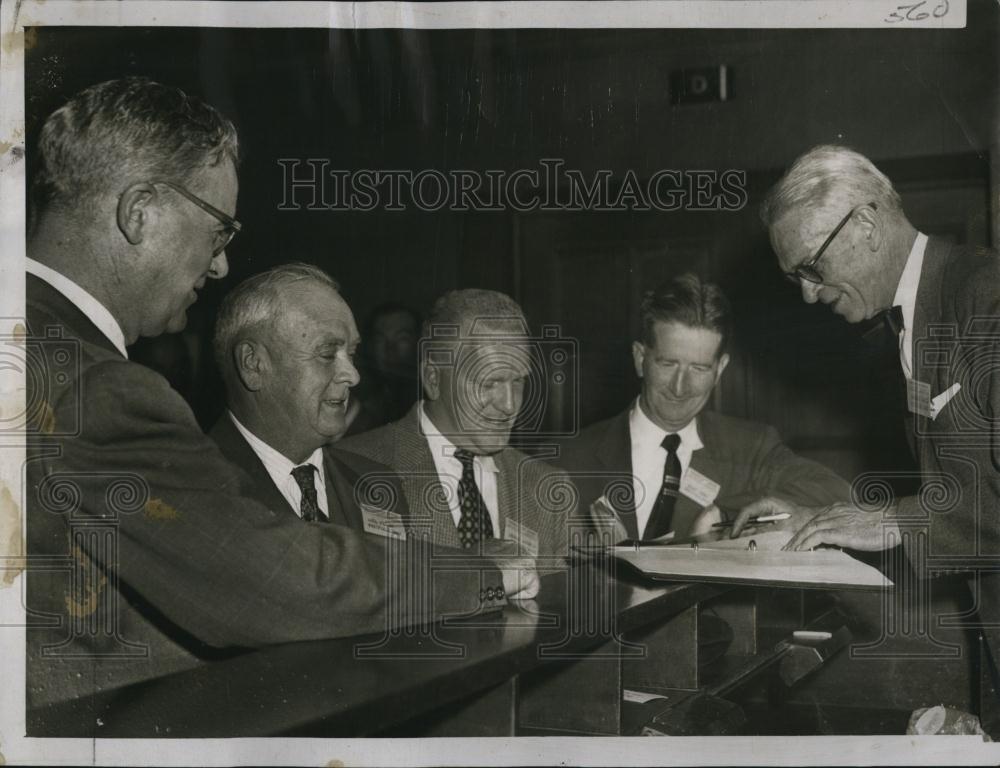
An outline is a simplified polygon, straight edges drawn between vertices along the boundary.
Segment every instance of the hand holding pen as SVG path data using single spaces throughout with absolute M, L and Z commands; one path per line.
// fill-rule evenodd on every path
M 790 512 L 782 512 L 749 517 L 743 524 L 744 527 L 770 523 L 774 523 L 790 519 L 792 516 Z M 730 522 L 719 522 L 712 525 L 711 529 L 721 529 L 735 526 L 735 521 Z

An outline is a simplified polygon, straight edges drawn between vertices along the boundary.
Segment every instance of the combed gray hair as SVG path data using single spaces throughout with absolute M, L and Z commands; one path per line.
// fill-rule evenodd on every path
M 442 329 L 457 328 L 460 334 L 476 334 L 478 328 L 483 332 L 500 330 L 511 335 L 528 334 L 527 322 L 522 308 L 509 296 L 500 292 L 482 289 L 460 289 L 447 292 L 436 301 L 423 324 L 422 335 L 426 339 L 439 335 Z
M 834 145 L 819 145 L 800 156 L 770 191 L 760 207 L 760 219 L 769 228 L 792 210 L 807 212 L 825 209 L 832 201 L 845 211 L 853 206 L 876 202 L 881 210 L 902 212 L 901 199 L 889 179 L 865 156 L 844 146 Z
M 294 262 L 275 267 L 246 279 L 225 296 L 217 316 L 213 341 L 213 350 L 216 362 L 225 380 L 228 376 L 233 362 L 232 355 L 236 345 L 254 331 L 272 324 L 285 304 L 283 292 L 293 285 L 303 281 L 313 281 L 339 292 L 339 284 L 323 270 L 313 265 L 299 262 Z
M 42 128 L 38 145 L 38 169 L 32 182 L 32 202 L 36 210 L 57 207 L 71 209 L 99 194 L 115 193 L 136 182 L 163 180 L 185 185 L 200 168 L 217 165 L 228 159 L 237 165 L 239 158 L 238 138 L 234 125 L 214 108 L 174 87 L 163 85 L 146 78 L 130 77 L 108 81 L 86 88 L 49 116 Z

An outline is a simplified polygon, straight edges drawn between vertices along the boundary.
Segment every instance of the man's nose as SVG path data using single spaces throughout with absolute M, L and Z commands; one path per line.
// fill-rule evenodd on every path
M 338 369 L 336 380 L 341 383 L 345 383 L 350 387 L 356 386 L 360 381 L 360 375 L 352 360 L 346 358 Z
M 224 250 L 213 256 L 210 266 L 209 277 L 213 279 L 223 279 L 228 273 L 228 262 Z
M 669 383 L 672 394 L 680 398 L 686 394 L 687 384 L 687 378 L 683 369 L 678 367 Z
M 495 399 L 495 405 L 505 416 L 512 416 L 516 414 L 520 407 L 520 398 L 513 383 L 508 382 L 497 388 L 497 393 Z
M 819 293 L 822 287 L 822 284 L 815 283 L 804 279 L 800 279 L 800 284 L 803 300 L 809 304 L 815 303 L 818 301 Z

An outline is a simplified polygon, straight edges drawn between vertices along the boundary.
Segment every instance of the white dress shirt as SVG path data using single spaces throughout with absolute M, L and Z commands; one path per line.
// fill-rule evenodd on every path
M 904 267 L 893 301 L 893 305 L 899 305 L 902 309 L 904 328 L 900 335 L 900 360 L 903 371 L 907 379 L 912 379 L 913 363 L 913 329 L 916 300 L 924 255 L 928 239 L 925 234 L 918 233 Z
M 662 485 L 667 452 L 661 445 L 668 433 L 646 416 L 637 398 L 629 417 L 633 482 L 638 532 L 641 539 Z M 681 439 L 677 452 L 681 467 L 682 479 L 690 464 L 693 452 L 703 447 L 697 428 L 696 419 L 692 420 L 676 433 Z
M 122 329 L 109 310 L 91 294 L 66 276 L 35 260 L 26 258 L 26 272 L 44 281 L 61 294 L 75 306 L 89 319 L 127 360 L 127 354 L 125 340 Z
M 263 441 L 249 430 L 229 410 L 228 415 L 239 432 L 247 441 L 264 466 L 275 485 L 297 515 L 301 518 L 301 507 L 302 491 L 291 472 L 298 466 L 282 454 Z M 316 449 L 304 464 L 310 464 L 316 468 L 314 475 L 318 506 L 323 515 L 329 518 L 322 447 Z
M 434 462 L 438 477 L 445 490 L 454 523 L 458 527 L 461 517 L 461 510 L 458 494 L 458 487 L 463 471 L 462 462 L 453 455 L 457 447 L 440 432 L 427 415 L 422 401 L 419 408 L 419 422 L 421 431 L 427 441 Z M 491 519 L 495 538 L 502 538 L 504 534 L 499 525 L 499 511 L 497 477 L 499 471 L 492 456 L 484 455 L 476 455 L 473 461 L 473 472 L 475 481 Z

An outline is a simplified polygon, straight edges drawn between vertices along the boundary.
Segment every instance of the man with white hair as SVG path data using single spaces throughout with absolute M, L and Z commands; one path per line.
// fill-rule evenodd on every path
M 218 314 L 214 339 L 215 356 L 224 381 L 228 408 L 209 433 L 227 458 L 247 470 L 255 482 L 258 498 L 308 522 L 328 522 L 390 536 L 394 518 L 405 513 L 405 501 L 389 468 L 351 453 L 334 450 L 329 444 L 344 434 L 350 391 L 360 380 L 353 361 L 359 338 L 352 312 L 340 293 L 339 285 L 319 267 L 297 263 L 279 266 L 247 279 L 226 296 Z
M 531 368 L 527 322 L 520 307 L 510 296 L 491 290 L 465 289 L 448 292 L 436 302 L 424 325 L 420 354 L 420 375 L 424 394 L 407 415 L 393 423 L 344 440 L 338 446 L 389 466 L 400 474 L 409 507 L 410 525 L 425 525 L 434 543 L 476 554 L 489 551 L 501 539 L 516 541 L 521 555 L 559 558 L 568 552 L 567 510 L 568 480 L 562 472 L 509 446 L 511 432 L 522 406 Z
M 996 659 L 1000 606 L 1000 430 L 1000 371 L 997 366 L 1000 335 L 1000 260 L 994 251 L 958 246 L 918 232 L 908 220 L 891 182 L 865 156 L 841 146 L 818 146 L 799 158 L 771 191 L 760 209 L 782 271 L 799 286 L 806 303 L 822 302 L 853 324 L 883 314 L 899 342 L 899 363 L 906 380 L 910 438 L 919 462 L 923 487 L 918 495 L 900 498 L 873 510 L 842 502 L 824 510 L 794 508 L 786 502 L 768 498 L 742 512 L 733 533 L 738 534 L 748 516 L 767 510 L 793 512 L 789 526 L 797 530 L 787 548 L 808 549 L 824 544 L 876 551 L 901 544 L 920 577 L 947 568 L 967 572 L 979 618 Z

